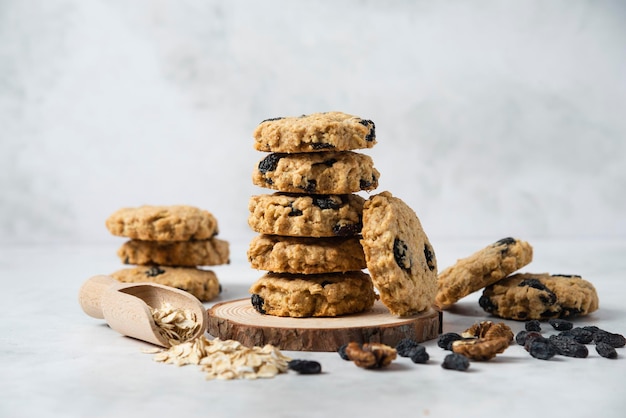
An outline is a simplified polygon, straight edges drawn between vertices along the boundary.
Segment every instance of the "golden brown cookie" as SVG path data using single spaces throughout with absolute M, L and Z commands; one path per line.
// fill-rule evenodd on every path
M 360 233 L 362 225 L 362 215 L 364 199 L 356 194 L 340 195 L 312 195 L 275 193 L 253 196 L 249 200 L 249 214 L 248 223 L 255 232 L 266 234 L 274 234 L 286 236 L 317 237 L 352 236 Z
M 276 273 L 268 273 L 259 279 L 250 287 L 251 303 L 259 313 L 276 316 L 303 317 L 332 317 L 363 312 L 369 310 L 373 305 L 376 297 L 369 274 L 359 271 L 343 273 L 332 273 L 316 275 L 295 275 Z
M 479 301 L 480 306 L 487 312 L 502 318 L 525 321 L 530 319 L 545 320 L 552 318 L 568 318 L 586 315 L 598 309 L 599 305 L 599 298 L 593 285 L 589 282 L 576 275 L 561 275 L 520 273 L 508 277 L 486 287 Z
M 381 300 L 393 315 L 405 316 L 420 312 L 430 308 L 433 304 L 437 288 L 437 265 L 434 251 L 415 212 L 405 203 L 387 191 L 371 197 L 365 204 L 363 212 L 362 244 L 365 253 L 367 266 L 375 287 L 379 291 Z
M 254 147 L 258 151 L 272 152 L 293 153 L 327 151 L 343 151 L 373 147 L 376 143 L 375 126 L 371 120 L 367 120 L 341 112 L 327 112 L 293 117 L 281 117 L 264 120 L 258 125 L 253 134 L 255 140 Z
M 435 303 L 442 309 L 448 308 L 462 298 L 500 280 L 531 262 L 533 253 L 532 248 L 527 242 L 509 237 L 500 240 L 476 252 L 468 257 L 458 260 L 454 265 L 443 270 L 438 277 L 438 290 Z
M 314 238 L 288 237 L 273 235 L 258 235 L 251 241 L 247 254 L 252 267 L 256 269 L 280 273 L 313 274 L 354 271 L 366 268 L 364 253 L 358 237 Z
M 144 282 L 155 283 L 169 286 L 183 290 L 188 292 L 203 302 L 207 302 L 213 299 L 219 295 L 221 288 L 217 277 L 213 271 L 194 268 L 150 266 L 143 266 L 132 268 L 122 269 L 111 274 L 111 276 L 120 281 L 126 283 L 140 283 Z
M 123 244 L 117 253 L 123 263 L 138 265 L 155 265 L 181 267 L 210 266 L 228 264 L 230 255 L 229 242 L 214 237 L 206 240 L 176 241 L 152 241 L 130 240 Z
M 165 206 L 154 206 L 146 205 L 140 207 L 119 209 L 108 218 L 105 223 L 107 228 L 113 235 L 148 241 L 184 241 L 192 239 L 209 239 L 218 233 L 217 219 L 209 212 L 195 207 L 183 205 Z
M 346 194 L 358 192 L 364 190 L 369 191 L 374 189 L 378 186 L 379 172 L 374 168 L 372 158 L 366 155 L 350 151 L 342 151 L 340 152 L 322 152 L 289 154 L 285 153 L 272 153 L 259 162 L 253 173 L 252 180 L 255 185 L 279 191 L 291 193 L 322 194 Z

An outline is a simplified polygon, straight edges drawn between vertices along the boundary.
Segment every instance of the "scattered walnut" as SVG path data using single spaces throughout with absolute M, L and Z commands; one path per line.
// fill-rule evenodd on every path
M 475 324 L 463 332 L 461 336 L 465 338 L 480 338 L 485 339 L 506 338 L 509 342 L 513 342 L 514 334 L 509 326 L 502 322 L 498 323 L 495 323 L 491 321 L 482 321 Z
M 356 342 L 350 342 L 346 347 L 345 352 L 348 358 L 352 361 L 359 367 L 371 369 L 386 367 L 397 357 L 397 353 L 395 349 L 384 344 L 376 343 L 365 343 L 362 345 Z
M 452 352 L 463 355 L 471 360 L 482 361 L 490 360 L 496 356 L 496 354 L 502 353 L 509 346 L 510 342 L 506 337 L 488 339 L 482 338 L 457 340 L 452 343 Z

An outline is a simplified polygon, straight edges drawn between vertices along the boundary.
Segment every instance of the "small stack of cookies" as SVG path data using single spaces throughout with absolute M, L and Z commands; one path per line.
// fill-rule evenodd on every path
M 376 144 L 375 127 L 374 122 L 340 112 L 328 112 L 300 116 L 268 119 L 260 123 L 254 132 L 256 150 L 269 153 L 258 164 L 253 173 L 253 184 L 277 191 L 272 194 L 252 196 L 249 202 L 249 226 L 259 234 L 249 245 L 248 258 L 253 268 L 269 271 L 250 287 L 252 304 L 258 312 L 275 316 L 306 317 L 334 316 L 364 312 L 372 307 L 376 297 L 370 276 L 362 271 L 366 267 L 365 256 L 360 241 L 364 198 L 356 194 L 362 190 L 369 191 L 377 188 L 379 175 L 370 157 L 352 150 L 370 148 Z
M 221 293 L 221 286 L 215 272 L 199 267 L 229 264 L 229 242 L 218 238 L 218 224 L 216 218 L 210 212 L 195 207 L 182 205 L 166 206 L 146 206 L 119 209 L 106 220 L 105 225 L 112 235 L 130 238 L 117 252 L 123 263 L 136 266 L 116 271 L 110 275 L 121 282 L 134 283 L 139 282 L 152 282 L 177 288 L 189 292 L 203 302 L 209 302 Z
M 332 317 L 370 310 L 378 296 L 394 315 L 408 315 L 430 308 L 436 291 L 436 263 L 433 251 L 414 212 L 403 202 L 386 191 L 366 200 L 356 193 L 377 189 L 379 175 L 370 157 L 353 150 L 373 147 L 376 143 L 375 124 L 371 121 L 340 112 L 328 112 L 300 116 L 269 119 L 260 123 L 254 133 L 256 150 L 269 153 L 258 164 L 253 174 L 253 184 L 275 190 L 273 194 L 252 196 L 249 202 L 249 226 L 259 234 L 250 244 L 247 256 L 253 268 L 268 271 L 250 287 L 252 306 L 261 313 L 277 316 L 304 317 Z

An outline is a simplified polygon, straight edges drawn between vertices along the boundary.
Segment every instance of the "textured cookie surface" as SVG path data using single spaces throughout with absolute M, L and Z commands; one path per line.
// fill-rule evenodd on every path
M 268 155 L 259 162 L 253 173 L 252 180 L 255 185 L 279 191 L 293 193 L 322 194 L 346 194 L 358 192 L 362 190 L 373 190 L 378 186 L 379 172 L 374 168 L 372 159 L 367 155 L 350 151 L 334 152 L 300 153 L 293 154 L 273 153 Z
M 288 237 L 273 235 L 259 235 L 251 241 L 247 254 L 252 267 L 259 270 L 282 273 L 318 274 L 322 273 L 343 272 L 361 270 L 366 268 L 364 253 L 358 237 L 315 238 Z
M 209 212 L 195 207 L 182 205 L 166 206 L 152 206 L 146 205 L 140 207 L 119 209 L 108 218 L 105 223 L 106 227 L 113 235 L 126 237 L 134 239 L 154 241 L 182 241 L 192 239 L 209 239 L 218 233 L 217 219 Z
M 251 228 L 258 233 L 291 236 L 315 237 L 352 236 L 361 233 L 364 198 L 354 194 L 346 195 L 304 195 L 275 193 L 253 196 L 249 200 L 249 215 L 248 222 Z
M 119 270 L 110 275 L 121 282 L 130 283 L 139 283 L 144 282 L 155 283 L 169 286 L 186 291 L 193 295 L 201 301 L 206 302 L 211 300 L 218 296 L 220 292 L 220 285 L 217 277 L 213 271 L 193 268 L 152 266 L 152 267 L 145 266 Z
M 207 266 L 229 264 L 229 242 L 214 237 L 206 240 L 178 241 L 152 241 L 130 240 L 123 244 L 120 248 L 117 253 L 123 263 L 127 264 L 142 265 L 155 265 L 181 267 Z
M 380 295 L 381 300 L 393 315 L 404 316 L 424 311 L 433 305 L 437 287 L 437 267 L 435 254 L 416 214 L 408 205 L 388 192 L 383 192 L 370 198 L 365 204 L 363 214 L 362 244 L 365 253 L 367 266 L 373 282 Z
M 500 280 L 531 262 L 533 253 L 532 248 L 527 242 L 509 237 L 500 240 L 476 252 L 468 257 L 459 260 L 453 265 L 443 270 L 438 276 L 438 290 L 435 303 L 442 309 L 446 309 L 462 298 Z
M 485 288 L 479 300 L 480 306 L 487 312 L 506 319 L 521 320 L 546 320 L 552 318 L 567 318 L 586 315 L 598 309 L 599 305 L 599 298 L 593 285 L 579 276 L 573 275 L 553 275 L 545 273 L 539 274 L 522 273 L 512 275 Z
M 254 147 L 258 151 L 272 152 L 293 153 L 327 151 L 342 151 L 374 147 L 376 142 L 375 125 L 371 120 L 367 120 L 341 112 L 326 112 L 294 117 L 286 117 L 274 118 L 263 121 L 258 125 L 253 134 L 255 140 Z
M 331 317 L 363 312 L 371 309 L 376 298 L 371 279 L 366 273 L 360 271 L 344 273 L 333 273 L 317 275 L 294 275 L 275 273 L 268 273 L 256 281 L 249 290 L 252 295 L 251 303 L 258 312 L 275 316 L 304 317 Z

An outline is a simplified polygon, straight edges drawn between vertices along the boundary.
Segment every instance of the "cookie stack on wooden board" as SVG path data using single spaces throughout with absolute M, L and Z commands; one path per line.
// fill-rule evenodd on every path
M 376 298 L 371 278 L 362 270 L 366 268 L 365 254 L 360 243 L 364 198 L 355 193 L 374 190 L 378 185 L 379 172 L 374 168 L 372 159 L 366 155 L 352 150 L 372 148 L 376 143 L 375 126 L 372 121 L 339 112 L 328 112 L 301 116 L 269 119 L 261 122 L 254 132 L 255 149 L 268 154 L 260 160 L 252 175 L 254 185 L 274 190 L 273 194 L 252 196 L 249 203 L 249 226 L 260 235 L 251 241 L 248 252 L 248 258 L 253 268 L 268 271 L 250 287 L 252 304 L 258 312 L 277 316 L 308 317 L 336 316 L 361 312 L 371 309 Z
M 210 212 L 195 207 L 182 205 L 166 206 L 145 206 L 133 208 L 122 208 L 111 215 L 105 222 L 107 229 L 114 235 L 130 238 L 117 252 L 123 263 L 137 266 L 120 270 L 110 275 L 121 282 L 153 282 L 185 290 L 204 302 L 214 299 L 222 291 L 217 276 L 213 271 L 200 268 L 202 266 L 215 266 L 229 263 L 229 242 L 216 237 L 219 231 L 217 220 Z

